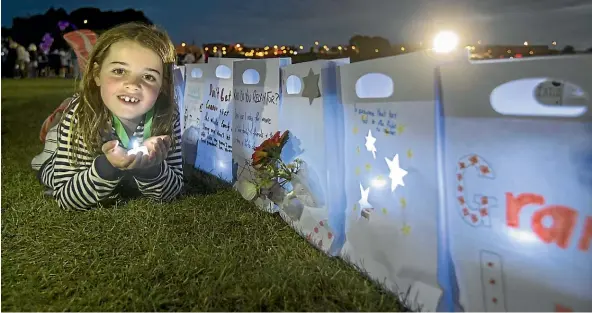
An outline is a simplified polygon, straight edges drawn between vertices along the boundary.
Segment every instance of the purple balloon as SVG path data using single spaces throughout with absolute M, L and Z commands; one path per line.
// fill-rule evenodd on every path
M 70 25 L 68 21 L 59 21 L 58 23 L 58 27 L 59 27 L 61 31 L 63 31 Z

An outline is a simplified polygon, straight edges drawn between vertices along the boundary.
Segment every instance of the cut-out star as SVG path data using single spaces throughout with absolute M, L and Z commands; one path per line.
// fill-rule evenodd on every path
M 356 148 L 356 152 L 359 153 L 360 153 L 360 148 L 358 145 Z
M 357 204 L 354 204 L 353 209 L 353 211 L 357 211 Z
M 365 166 L 366 170 L 369 171 L 370 171 L 372 167 L 370 163 L 367 163 Z
M 368 201 L 369 191 L 370 191 L 370 187 L 364 189 L 362 185 L 360 184 L 361 199 L 358 202 L 360 206 L 361 211 L 362 210 L 366 208 L 370 208 L 372 207 Z
M 356 167 L 355 169 L 355 173 L 358 177 L 361 173 L 361 169 L 358 167 Z
M 390 171 L 389 178 L 391 178 L 391 191 L 395 190 L 397 186 L 404 186 L 403 176 L 407 175 L 407 171 L 404 170 L 400 168 L 399 163 L 399 157 L 397 153 L 392 160 L 385 158 L 386 161 Z
M 376 152 L 377 150 L 375 146 L 376 138 L 373 137 L 370 129 L 368 132 L 368 135 L 365 137 L 366 141 L 365 145 L 367 150 L 367 151 L 372 152 L 374 159 L 376 159 Z
M 387 209 L 386 208 L 382 208 L 382 213 L 386 215 L 387 213 Z
M 355 126 L 353 128 L 353 134 L 357 134 L 358 132 L 358 128 L 359 127 Z
M 408 149 L 407 152 L 407 156 L 408 158 L 412 158 L 413 156 L 413 151 L 410 149 Z
M 407 204 L 406 201 L 405 197 L 401 197 L 399 201 L 400 203 L 401 208 L 404 209 L 405 209 Z
M 314 99 L 321 97 L 321 93 L 319 87 L 319 81 L 320 75 L 316 73 L 315 75 L 311 67 L 307 76 L 301 78 L 303 79 L 304 87 L 302 93 L 302 97 L 309 98 L 309 104 L 312 105 Z
M 396 128 L 397 135 L 398 135 L 402 134 L 405 130 L 405 126 L 401 124 L 398 124 Z

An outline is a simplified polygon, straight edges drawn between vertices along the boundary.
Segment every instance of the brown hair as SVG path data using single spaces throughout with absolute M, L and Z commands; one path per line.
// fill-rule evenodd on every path
M 155 112 L 152 127 L 152 136 L 170 135 L 174 145 L 173 129 L 175 121 L 175 117 L 178 111 L 174 95 L 173 73 L 173 65 L 176 61 L 176 54 L 174 46 L 166 32 L 150 25 L 135 23 L 126 23 L 110 29 L 100 35 L 91 52 L 78 88 L 80 99 L 72 118 L 70 145 L 77 146 L 71 139 L 80 138 L 88 151 L 94 155 L 100 154 L 103 143 L 103 137 L 104 131 L 111 132 L 111 123 L 112 115 L 102 100 L 100 90 L 94 79 L 98 74 L 111 46 L 115 43 L 126 40 L 133 41 L 155 52 L 161 59 L 163 63 L 163 81 L 160 93 L 154 106 Z

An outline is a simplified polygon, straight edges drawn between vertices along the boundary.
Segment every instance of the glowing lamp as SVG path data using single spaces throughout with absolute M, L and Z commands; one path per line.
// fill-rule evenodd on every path
M 142 152 L 143 154 L 144 155 L 149 155 L 147 147 L 143 145 L 141 147 L 138 141 L 134 139 L 131 140 L 131 145 L 132 149 L 128 150 L 127 155 L 136 155 L 138 152 Z
M 453 51 L 458 46 L 459 40 L 458 35 L 450 31 L 443 31 L 435 36 L 433 43 L 433 48 L 435 52 L 440 53 L 448 53 Z

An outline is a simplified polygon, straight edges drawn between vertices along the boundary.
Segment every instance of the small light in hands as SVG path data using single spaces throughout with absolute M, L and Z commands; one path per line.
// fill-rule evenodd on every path
M 132 149 L 128 150 L 127 155 L 134 155 L 138 153 L 138 152 L 142 152 L 144 155 L 148 155 L 148 150 L 146 146 L 140 146 L 139 142 L 135 139 L 132 139 L 131 141 L 131 145 Z

